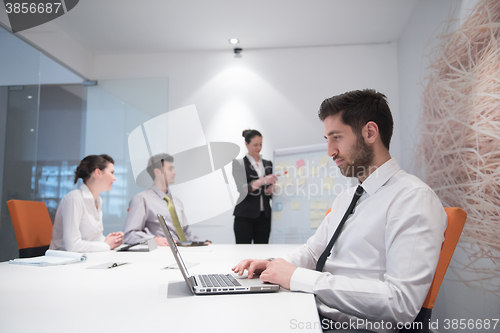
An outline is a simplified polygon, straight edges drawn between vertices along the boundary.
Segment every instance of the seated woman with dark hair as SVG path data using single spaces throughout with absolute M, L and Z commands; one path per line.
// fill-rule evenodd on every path
M 75 185 L 80 177 L 84 184 L 78 189 L 71 191 L 61 201 L 56 212 L 50 249 L 78 252 L 87 252 L 106 251 L 117 247 L 123 243 L 123 232 L 114 232 L 105 237 L 103 233 L 102 210 L 102 200 L 99 195 L 104 191 L 110 191 L 115 180 L 114 171 L 114 161 L 109 155 L 89 155 L 81 161 L 75 172 Z

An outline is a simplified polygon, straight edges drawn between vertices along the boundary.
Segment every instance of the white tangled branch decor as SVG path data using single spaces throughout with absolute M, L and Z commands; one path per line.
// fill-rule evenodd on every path
M 500 0 L 485 0 L 479 2 L 474 8 L 464 24 L 451 34 L 442 37 L 438 56 L 431 66 L 431 73 L 424 94 L 424 106 L 421 131 L 422 141 L 418 148 L 418 166 L 425 170 L 426 181 L 435 191 L 445 206 L 461 207 L 467 212 L 468 217 L 459 246 L 468 256 L 468 262 L 464 263 L 455 260 L 450 267 L 458 278 L 467 285 L 500 296 Z

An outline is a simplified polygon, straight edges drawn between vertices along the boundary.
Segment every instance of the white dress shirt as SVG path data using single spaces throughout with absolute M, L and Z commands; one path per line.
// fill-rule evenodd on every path
M 256 172 L 259 178 L 265 177 L 265 169 L 262 161 L 262 157 L 260 155 L 260 159 L 259 162 L 261 163 L 257 163 L 253 157 L 248 154 L 246 156 Z M 264 198 L 260 197 L 260 210 L 261 212 L 265 210 L 264 208 L 263 199 Z
M 55 218 L 50 249 L 61 250 L 76 252 L 87 252 L 106 251 L 110 250 L 110 246 L 104 242 L 105 238 L 103 234 L 102 209 L 102 199 L 98 196 L 96 208 L 94 197 L 87 186 L 84 183 L 80 188 L 72 191 L 65 196 L 61 201 L 58 207 Z
M 346 222 L 340 235 L 335 244 L 322 272 L 315 271 L 316 263 L 329 242 L 348 207 L 354 194 L 356 187 L 349 188 L 341 193 L 333 203 L 331 213 L 326 216 L 315 234 L 301 247 L 284 259 L 298 267 L 291 278 L 290 289 L 296 291 L 302 291 L 316 294 L 316 300 L 319 311 L 322 315 L 339 322 L 355 321 L 360 318 L 378 322 L 393 322 L 393 329 L 382 329 L 366 328 L 378 332 L 395 332 L 396 323 L 412 322 L 420 310 L 429 289 L 436 268 L 447 223 L 447 217 L 442 205 L 433 190 L 416 177 L 408 174 L 402 170 L 395 159 L 391 159 L 382 165 L 361 184 L 365 191 L 358 202 L 354 212 Z
M 167 202 L 164 199 L 166 194 L 161 190 L 154 186 L 147 190 L 139 193 L 134 196 L 130 202 L 124 230 L 124 243 L 133 244 L 156 237 L 166 237 L 157 217 L 158 213 L 162 214 L 174 240 L 180 241 L 172 221 Z M 168 194 L 173 203 L 182 228 L 188 241 L 202 241 L 201 239 L 192 234 L 188 225 L 182 202 L 169 191 Z

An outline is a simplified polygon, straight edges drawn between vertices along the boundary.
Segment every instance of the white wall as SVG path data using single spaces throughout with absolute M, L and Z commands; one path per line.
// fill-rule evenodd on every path
M 418 143 L 419 121 L 422 110 L 422 99 L 427 77 L 429 73 L 428 67 L 435 56 L 435 49 L 439 41 L 438 37 L 447 27 L 450 33 L 457 28 L 477 0 L 467 0 L 463 1 L 451 0 L 420 0 L 409 22 L 398 43 L 398 50 L 400 102 L 401 148 L 401 163 L 404 168 L 412 173 L 416 171 L 414 153 Z M 500 297 L 470 288 L 462 282 L 458 282 L 459 278 L 449 269 L 441 286 L 433 312 L 432 321 L 439 321 L 438 329 L 434 332 L 455 332 L 459 330 L 445 329 L 445 320 L 462 319 L 497 319 L 500 307 Z M 451 262 L 451 266 L 456 259 L 462 262 L 466 255 L 458 247 Z M 485 330 L 468 328 L 464 332 L 482 332 Z M 447 21 L 452 18 L 457 20 L 449 25 Z M 498 324 L 496 330 L 500 328 Z
M 263 134 L 264 142 L 262 155 L 270 160 L 275 149 L 320 143 L 324 142 L 322 124 L 316 115 L 320 105 L 325 98 L 354 89 L 373 88 L 386 94 L 390 102 L 396 123 L 395 138 L 399 138 L 399 99 L 397 65 L 397 45 L 390 44 L 261 50 L 243 50 L 241 58 L 236 58 L 232 52 L 204 52 L 103 56 L 96 56 L 93 78 L 98 79 L 169 77 L 170 86 L 169 110 L 192 104 L 196 104 L 207 141 L 227 141 L 239 144 L 241 148 L 240 157 L 246 152 L 241 132 L 247 128 L 256 128 Z M 204 229 L 205 237 L 217 242 L 228 243 L 234 242 L 232 227 L 232 212 L 227 212 L 208 222 L 221 227 Z M 399 159 L 399 140 L 394 140 L 391 151 Z
M 321 123 L 317 117 L 317 110 L 325 98 L 350 90 L 371 87 L 387 94 L 395 117 L 398 122 L 398 110 L 397 61 L 396 44 L 266 50 L 244 50 L 242 58 L 235 58 L 232 53 L 224 52 L 175 53 L 154 55 L 97 56 L 93 79 L 107 79 L 151 77 L 168 77 L 170 82 L 170 110 L 195 103 L 208 141 L 224 140 L 238 143 L 244 149 L 241 131 L 246 128 L 257 128 L 264 134 L 264 157 L 270 157 L 274 149 L 324 142 Z M 394 143 L 393 155 L 399 155 L 397 139 Z
M 421 0 L 416 7 L 405 29 L 398 42 L 398 60 L 400 89 L 401 149 L 401 166 L 410 173 L 415 173 L 414 160 L 416 146 L 418 142 L 419 121 L 422 110 L 422 97 L 426 82 L 427 69 L 430 64 L 430 56 L 435 49 L 439 41 L 438 37 L 448 26 L 447 22 L 454 14 L 459 12 L 461 1 L 457 0 L 442 0 L 438 1 L 428 0 Z M 454 25 L 449 28 L 454 29 Z

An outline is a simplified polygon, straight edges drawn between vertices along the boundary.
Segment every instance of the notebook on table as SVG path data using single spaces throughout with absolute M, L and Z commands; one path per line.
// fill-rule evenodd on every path
M 45 266 L 64 265 L 74 263 L 84 262 L 87 258 L 85 253 L 78 253 L 66 251 L 56 250 L 50 250 L 50 249 L 46 251 L 45 256 L 40 256 L 36 257 L 15 259 L 9 261 L 10 264 L 16 264 L 41 267 Z
M 231 274 L 216 274 L 190 275 L 186 267 L 176 244 L 168 228 L 162 215 L 158 214 L 158 218 L 174 257 L 188 287 L 192 293 L 197 295 L 218 294 L 247 293 L 262 293 L 275 292 L 281 289 L 279 285 L 265 283 L 257 278 L 252 279 L 244 278 L 236 278 Z

